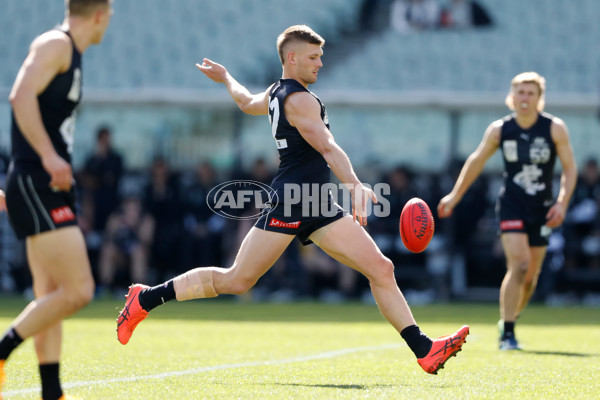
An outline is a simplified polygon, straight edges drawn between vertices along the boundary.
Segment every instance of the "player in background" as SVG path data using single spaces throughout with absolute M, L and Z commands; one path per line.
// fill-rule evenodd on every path
M 117 320 L 118 339 L 123 344 L 127 343 L 136 327 L 154 307 L 174 299 L 181 301 L 192 299 L 214 297 L 220 294 L 242 294 L 249 290 L 283 253 L 295 236 L 305 244 L 314 243 L 335 259 L 365 275 L 369 279 L 372 292 L 382 314 L 403 337 L 425 371 L 435 374 L 451 356 L 460 350 L 469 332 L 468 326 L 464 326 L 452 335 L 433 340 L 421 332 L 396 282 L 393 263 L 384 256 L 362 226 L 366 224 L 366 209 L 368 200 L 377 201 L 374 193 L 359 181 L 346 154 L 337 144 L 328 128 L 328 120 L 325 108 L 317 97 L 308 90 L 308 85 L 316 82 L 322 60 L 324 40 L 308 26 L 290 26 L 278 37 L 277 48 L 283 68 L 283 78 L 261 93 L 252 94 L 229 74 L 225 67 L 206 58 L 197 68 L 214 81 L 225 85 L 236 104 L 246 113 L 254 115 L 269 115 L 275 144 L 280 154 L 280 169 L 270 186 L 279 193 L 279 199 L 283 199 L 287 184 L 309 183 L 319 185 L 330 183 L 330 169 L 351 191 L 356 218 L 347 215 L 331 198 L 331 194 L 320 200 L 330 205 L 334 212 L 330 215 L 305 215 L 299 210 L 292 210 L 293 215 L 285 216 L 282 202 L 260 218 L 244 239 L 233 264 L 230 268 L 209 267 L 193 269 L 163 284 L 152 288 L 138 283 L 130 287 L 126 303 Z
M 81 92 L 81 55 L 91 45 L 100 43 L 112 16 L 112 0 L 67 0 L 65 18 L 63 24 L 33 39 L 29 52 L 18 73 L 9 97 L 12 106 L 11 161 L 7 178 L 6 193 L 0 196 L 0 209 L 6 205 L 10 222 L 18 238 L 26 240 L 27 257 L 32 276 L 35 298 L 13 322 L 0 341 L 0 386 L 5 380 L 4 364 L 11 353 L 25 338 L 33 337 L 39 364 L 43 400 L 69 399 L 62 391 L 59 375 L 59 362 L 62 338 L 62 320 L 83 307 L 93 298 L 94 284 L 84 240 L 76 220 L 71 155 L 75 115 Z
M 520 349 L 514 333 L 515 321 L 528 303 L 535 289 L 552 229 L 560 226 L 564 220 L 566 211 L 577 181 L 577 168 L 566 124 L 559 118 L 543 112 L 544 106 L 545 79 L 536 72 L 524 72 L 512 78 L 510 91 L 506 99 L 506 104 L 513 113 L 489 125 L 478 148 L 468 157 L 451 192 L 440 200 L 438 207 L 439 218 L 448 218 L 465 193 L 482 171 L 487 160 L 500 148 L 504 159 L 503 187 L 500 191 L 496 207 L 503 249 L 506 258 L 507 270 L 500 289 L 500 350 Z M 562 172 L 558 197 L 553 201 L 553 173 L 556 155 L 561 162 Z

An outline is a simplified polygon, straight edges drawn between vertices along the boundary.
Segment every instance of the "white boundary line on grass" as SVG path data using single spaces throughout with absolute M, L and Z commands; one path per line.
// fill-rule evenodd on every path
M 267 361 L 258 361 L 242 363 L 228 364 L 209 366 L 177 371 L 173 371 L 156 374 L 114 378 L 101 380 L 72 382 L 63 385 L 64 389 L 80 387 L 100 386 L 114 383 L 133 382 L 141 380 L 162 379 L 172 377 L 205 373 L 220 370 L 273 365 L 289 364 L 317 360 L 332 358 L 360 352 L 384 350 L 398 348 L 404 346 L 404 343 L 394 343 L 381 345 L 342 349 L 309 355 L 284 359 Z M 8 391 L 4 392 L 4 396 L 9 396 L 39 392 L 39 387 L 33 387 Z

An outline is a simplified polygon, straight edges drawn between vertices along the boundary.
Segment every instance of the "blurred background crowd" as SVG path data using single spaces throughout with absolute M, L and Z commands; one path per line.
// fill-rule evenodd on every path
M 513 75 L 533 69 L 547 78 L 547 111 L 566 120 L 581 174 L 564 225 L 553 233 L 535 300 L 556 304 L 600 304 L 600 147 L 599 90 L 600 50 L 592 38 L 600 38 L 600 3 L 595 1 L 445 0 L 242 0 L 216 3 L 207 0 L 145 1 L 143 6 L 131 0 L 114 0 L 115 14 L 103 43 L 85 55 L 84 96 L 76 130 L 74 165 L 77 177 L 79 224 L 85 235 L 100 296 L 122 295 L 130 282 L 158 283 L 198 265 L 228 266 L 254 220 L 228 220 L 210 211 L 205 196 L 218 184 L 237 178 L 269 183 L 278 165 L 267 118 L 247 117 L 236 108 L 224 89 L 204 78 L 193 66 L 205 56 L 225 65 L 241 83 L 261 91 L 281 75 L 274 38 L 290 24 L 308 24 L 326 39 L 323 71 L 312 90 L 326 103 L 333 135 L 349 155 L 363 182 L 390 184 L 391 215 L 386 218 L 370 217 L 367 228 L 383 252 L 395 262 L 398 283 L 411 303 L 454 300 L 496 300 L 505 265 L 493 209 L 501 182 L 502 159 L 496 155 L 449 219 L 439 220 L 434 212 L 440 198 L 450 190 L 466 156 L 476 148 L 488 123 L 509 113 L 503 102 Z M 342 266 L 316 248 L 293 241 L 288 251 L 245 298 L 261 301 L 316 299 L 335 302 L 350 299 L 371 301 L 366 279 Z M 25 0 L 9 2 L 0 16 L 0 23 L 13 35 L 0 37 L 0 51 L 7 59 L 0 73 L 0 183 L 3 187 L 10 146 L 10 107 L 6 97 L 32 38 L 62 20 L 63 1 Z M 419 255 L 407 252 L 397 231 L 400 213 L 407 200 L 415 196 L 426 200 L 434 213 L 437 229 L 429 248 Z M 23 243 L 15 239 L 5 214 L 0 215 L 0 293 L 27 293 L 31 285 Z

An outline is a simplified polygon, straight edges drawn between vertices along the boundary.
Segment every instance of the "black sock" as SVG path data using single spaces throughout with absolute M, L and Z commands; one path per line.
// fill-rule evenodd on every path
M 42 400 L 58 400 L 63 394 L 62 389 L 60 384 L 59 373 L 59 363 L 52 363 L 50 364 L 40 364 L 39 366 L 42 388 Z
M 514 330 L 515 324 L 514 320 L 513 322 L 504 321 L 504 332 L 503 337 L 514 337 Z
M 139 295 L 139 302 L 143 309 L 149 312 L 154 308 L 168 301 L 172 300 L 176 298 L 173 281 L 171 280 L 160 285 L 150 288 L 142 290 Z
M 422 358 L 426 356 L 431 349 L 433 343 L 431 339 L 421 331 L 417 325 L 412 325 L 403 329 L 401 333 L 402 338 L 404 339 L 409 347 L 413 352 L 417 358 Z
M 0 360 L 6 360 L 12 351 L 17 347 L 23 342 L 23 338 L 21 338 L 12 326 L 5 334 L 0 343 Z

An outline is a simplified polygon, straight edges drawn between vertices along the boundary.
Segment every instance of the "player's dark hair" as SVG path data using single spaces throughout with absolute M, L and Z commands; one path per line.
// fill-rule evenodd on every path
M 100 6 L 105 7 L 110 6 L 110 0 L 65 0 L 65 7 L 68 11 L 69 15 L 80 16 L 89 16 L 93 12 Z
M 283 64 L 285 59 L 284 49 L 290 42 L 299 41 L 322 46 L 325 44 L 325 40 L 318 34 L 309 27 L 305 25 L 295 25 L 289 27 L 280 34 L 277 39 L 277 51 L 278 51 L 281 63 Z

